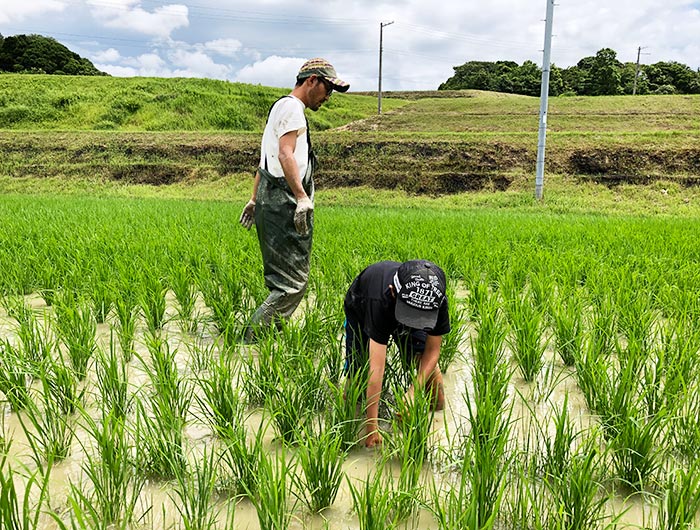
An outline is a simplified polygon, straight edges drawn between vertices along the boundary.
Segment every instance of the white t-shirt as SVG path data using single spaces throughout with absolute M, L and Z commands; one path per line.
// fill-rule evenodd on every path
M 262 137 L 261 148 L 260 167 L 265 168 L 265 158 L 267 154 L 267 171 L 278 177 L 285 177 L 278 157 L 279 153 L 279 139 L 285 134 L 292 131 L 297 131 L 297 140 L 294 154 L 299 170 L 300 179 L 303 179 L 306 173 L 309 154 L 306 133 L 306 122 L 304 114 L 305 105 L 295 96 L 281 98 L 272 108 Z

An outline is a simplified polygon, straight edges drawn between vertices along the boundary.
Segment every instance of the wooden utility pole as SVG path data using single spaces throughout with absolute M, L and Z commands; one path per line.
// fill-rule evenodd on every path
M 379 62 L 378 85 L 378 114 L 381 114 L 382 110 L 382 65 L 383 43 L 383 28 L 394 23 L 394 21 L 386 22 L 387 23 L 380 22 L 380 28 L 379 51 Z

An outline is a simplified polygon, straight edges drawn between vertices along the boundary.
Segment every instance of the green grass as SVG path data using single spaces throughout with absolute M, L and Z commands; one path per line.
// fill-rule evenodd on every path
M 290 78 L 290 90 L 205 79 L 122 78 L 77 76 L 14 75 L 5 73 L 0 79 L 0 128 L 23 130 L 120 130 L 124 131 L 207 130 L 262 131 L 269 107 L 276 99 L 290 92 L 294 80 Z M 335 94 L 321 110 L 309 117 L 310 124 L 320 129 L 336 127 L 373 113 L 376 108 L 376 99 L 371 97 Z M 404 104 L 397 100 L 385 103 L 388 110 Z

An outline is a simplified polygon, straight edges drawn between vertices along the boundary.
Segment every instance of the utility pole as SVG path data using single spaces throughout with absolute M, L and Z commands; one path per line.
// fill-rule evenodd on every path
M 382 65 L 383 43 L 383 28 L 394 23 L 394 21 L 386 22 L 387 23 L 380 22 L 380 28 L 379 51 L 379 63 L 378 86 L 378 114 L 381 114 L 382 110 Z
M 645 47 L 639 46 L 638 49 L 635 73 L 633 84 L 633 94 L 631 95 L 636 95 L 637 86 L 638 74 L 639 76 L 640 62 L 641 50 L 647 48 Z
M 543 188 L 545 157 L 546 134 L 549 88 L 549 83 L 551 63 L 551 48 L 554 6 L 554 0 L 547 0 L 544 47 L 542 73 L 540 104 L 538 144 L 536 178 L 535 198 L 540 201 L 543 196 Z

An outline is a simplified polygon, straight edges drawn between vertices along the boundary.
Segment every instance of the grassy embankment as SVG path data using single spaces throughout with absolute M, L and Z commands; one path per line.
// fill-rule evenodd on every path
M 0 77 L 0 190 L 21 192 L 90 191 L 98 181 L 102 191 L 116 194 L 243 199 L 248 192 L 250 175 L 257 163 L 260 134 L 269 105 L 287 90 L 206 80 L 89 78 L 5 75 Z M 322 162 L 317 180 L 320 202 L 392 204 L 398 199 L 409 205 L 425 203 L 425 195 L 442 208 L 485 205 L 542 208 L 532 200 L 537 144 L 538 98 L 466 91 L 455 93 L 386 94 L 383 116 L 375 116 L 376 100 L 370 95 L 336 94 L 318 113 L 308 113 L 316 147 Z M 698 194 L 695 187 L 700 169 L 700 96 L 646 96 L 642 97 L 553 98 L 550 104 L 545 193 L 548 208 L 579 211 L 695 213 Z

